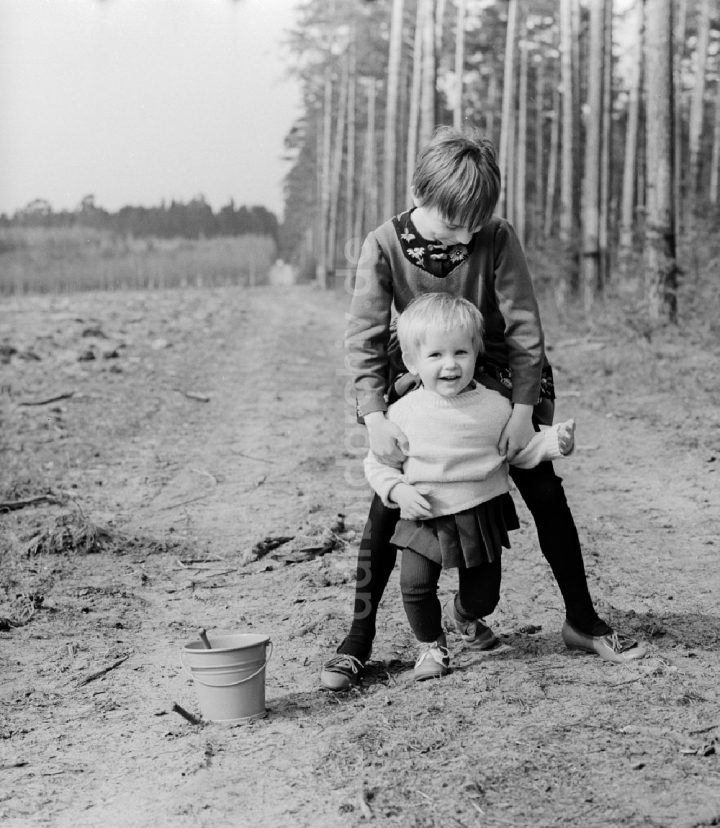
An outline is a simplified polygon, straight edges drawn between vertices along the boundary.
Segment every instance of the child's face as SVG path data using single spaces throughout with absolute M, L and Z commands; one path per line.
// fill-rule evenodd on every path
M 417 351 L 406 363 L 409 370 L 420 378 L 425 388 L 444 397 L 453 397 L 463 391 L 472 381 L 477 353 L 471 336 L 463 331 L 446 331 L 429 329 Z
M 464 226 L 455 224 L 446 218 L 434 207 L 417 205 L 416 209 L 413 214 L 413 221 L 417 229 L 424 238 L 438 241 L 446 245 L 463 244 L 467 245 L 476 231 Z

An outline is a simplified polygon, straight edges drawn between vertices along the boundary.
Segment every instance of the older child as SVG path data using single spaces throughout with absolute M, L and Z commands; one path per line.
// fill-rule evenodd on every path
M 500 193 L 500 177 L 492 144 L 475 133 L 441 128 L 419 156 L 412 181 L 414 208 L 391 219 L 367 235 L 359 259 L 346 336 L 348 362 L 353 373 L 358 415 L 367 427 L 371 451 L 384 462 L 401 462 L 404 434 L 385 415 L 393 379 L 403 369 L 391 331 L 392 311 L 400 313 L 416 295 L 439 291 L 463 297 L 479 308 L 485 323 L 484 352 L 476 365 L 475 378 L 484 386 L 497 390 L 513 402 L 512 414 L 501 435 L 499 450 L 511 460 L 530 440 L 538 423 L 551 423 L 554 397 L 552 374 L 545 358 L 543 333 L 526 259 L 511 224 L 493 214 Z M 622 662 L 643 652 L 641 647 L 617 634 L 597 615 L 589 593 L 578 535 L 560 480 L 548 461 L 530 469 L 511 468 L 510 475 L 533 516 L 542 552 L 550 565 L 564 601 L 566 618 L 562 634 L 567 646 L 592 652 L 610 661 Z M 328 689 L 341 690 L 357 683 L 371 652 L 378 606 L 395 562 L 395 549 L 390 543 L 398 516 L 376 496 L 372 502 L 358 554 L 354 612 L 350 632 L 321 672 L 321 684 Z
M 459 591 L 447 609 L 447 627 L 459 632 L 466 645 L 486 648 L 497 640 L 481 619 L 496 608 L 499 598 L 502 547 L 509 548 L 508 531 L 519 526 L 510 494 L 506 459 L 498 451 L 499 438 L 511 414 L 511 403 L 500 394 L 473 381 L 477 357 L 482 348 L 482 318 L 478 309 L 466 300 L 443 293 L 429 293 L 414 299 L 398 319 L 397 333 L 405 366 L 421 381 L 421 388 L 411 391 L 389 407 L 386 418 L 398 426 L 407 439 L 403 464 L 385 464 L 370 451 L 364 463 L 367 480 L 386 506 L 400 508 L 400 518 L 390 542 L 402 550 L 400 583 L 406 615 L 422 648 L 413 673 L 417 681 L 445 675 L 450 665 L 437 588 L 441 568 L 459 568 Z M 514 457 L 513 463 L 524 469 L 569 453 L 573 445 L 573 420 L 536 433 L 526 447 Z

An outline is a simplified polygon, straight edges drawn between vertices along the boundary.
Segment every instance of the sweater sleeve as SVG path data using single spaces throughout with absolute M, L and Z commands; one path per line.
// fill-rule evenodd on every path
M 380 497 L 385 507 L 399 508 L 396 503 L 389 500 L 389 495 L 393 487 L 404 479 L 402 469 L 383 463 L 370 451 L 364 461 L 364 469 L 366 478 L 372 488 Z
M 524 252 L 512 226 L 507 221 L 501 221 L 496 232 L 495 289 L 499 308 L 505 322 L 505 339 L 508 350 L 508 360 L 512 375 L 512 399 L 514 403 L 535 405 L 539 400 L 541 376 L 544 359 L 544 339 L 537 301 Z
M 393 295 L 390 265 L 382 250 L 374 233 L 370 233 L 363 244 L 357 268 L 354 290 L 346 327 L 345 343 L 347 363 L 351 373 L 357 404 L 357 411 L 359 418 L 375 411 L 385 411 L 387 407 L 385 396 L 389 380 L 389 367 L 387 350 Z
M 542 428 L 534 436 L 525 448 L 516 455 L 511 462 L 511 465 L 524 469 L 532 468 L 545 461 L 552 461 L 564 456 L 560 450 L 558 440 L 558 424 Z

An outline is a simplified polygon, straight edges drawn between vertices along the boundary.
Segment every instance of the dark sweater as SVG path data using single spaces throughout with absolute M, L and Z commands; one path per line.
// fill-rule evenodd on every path
M 388 350 L 393 306 L 399 314 L 415 296 L 429 292 L 446 292 L 467 299 L 480 309 L 485 322 L 483 361 L 501 371 L 509 368 L 512 376 L 512 402 L 535 406 L 539 399 L 544 356 L 544 342 L 538 307 L 525 256 L 512 226 L 503 218 L 494 218 L 475 234 L 468 248 L 469 255 L 444 276 L 433 275 L 409 260 L 404 253 L 392 219 L 367 235 L 361 251 L 346 332 L 348 366 L 352 374 L 359 416 L 387 409 L 386 394 L 393 378 Z

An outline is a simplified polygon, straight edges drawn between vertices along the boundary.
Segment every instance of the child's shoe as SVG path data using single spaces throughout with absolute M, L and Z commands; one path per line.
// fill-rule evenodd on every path
M 453 595 L 445 605 L 443 609 L 444 626 L 447 630 L 458 634 L 466 647 L 479 650 L 488 650 L 494 648 L 500 641 L 491 628 L 484 624 L 481 619 L 466 620 L 459 617 L 455 608 L 455 596 Z
M 321 685 L 326 689 L 334 691 L 342 691 L 358 684 L 362 676 L 365 665 L 360 659 L 348 654 L 337 654 L 324 664 L 320 677 Z
M 435 642 L 427 643 L 422 643 L 420 655 L 416 662 L 414 669 L 414 681 L 422 681 L 433 678 L 439 678 L 445 675 L 449 672 L 449 652 L 446 646 L 445 636 L 444 635 Z
M 616 663 L 622 663 L 643 658 L 646 654 L 647 648 L 645 644 L 629 638 L 614 631 L 598 636 L 594 636 L 583 633 L 572 626 L 569 622 L 565 621 L 562 628 L 562 638 L 568 648 L 596 654 L 609 661 Z

